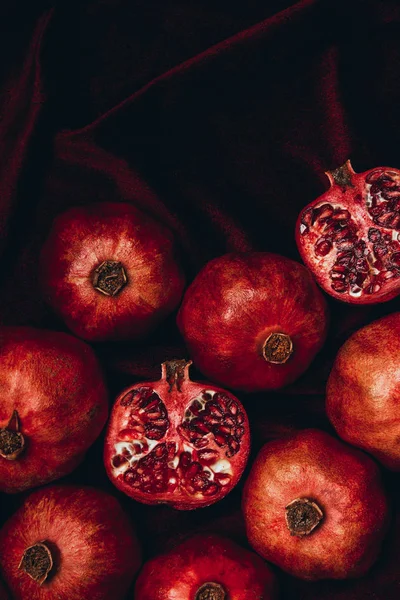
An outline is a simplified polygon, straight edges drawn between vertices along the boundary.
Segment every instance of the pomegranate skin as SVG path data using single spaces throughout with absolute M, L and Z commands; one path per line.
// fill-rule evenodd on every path
M 272 253 L 246 253 L 228 254 L 211 261 L 202 269 L 186 292 L 178 316 L 178 325 L 195 364 L 208 378 L 229 388 L 251 392 L 276 389 L 293 382 L 306 370 L 325 341 L 328 325 L 328 310 L 325 300 L 315 284 L 309 272 L 301 265 L 287 258 Z M 283 356 L 276 356 L 267 361 L 265 349 L 275 336 L 283 336 Z
M 201 600 L 205 598 L 229 598 L 229 600 L 272 600 L 277 597 L 275 578 L 271 570 L 261 558 L 226 538 L 212 534 L 199 534 L 188 539 L 172 550 L 147 562 L 140 573 L 135 588 L 134 600 Z M 219 594 L 210 592 L 215 581 Z M 210 589 L 202 588 L 208 583 Z M 218 585 L 224 589 L 218 590 Z
M 107 392 L 99 365 L 93 350 L 85 343 L 67 334 L 25 327 L 2 327 L 0 331 L 0 424 L 1 430 L 0 451 L 4 445 L 4 435 L 9 431 L 18 429 L 24 440 L 22 451 L 12 460 L 0 454 L 0 490 L 9 493 L 20 492 L 49 482 L 68 474 L 80 463 L 88 449 L 98 436 L 106 423 L 108 412 Z
M 386 467 L 396 471 L 400 471 L 400 313 L 395 313 L 378 320 L 364 327 L 352 335 L 341 348 L 337 355 L 327 383 L 326 408 L 329 419 L 342 439 L 371 453 Z
M 45 298 L 74 334 L 89 341 L 97 341 L 142 338 L 155 328 L 179 304 L 185 284 L 184 276 L 175 258 L 174 241 L 170 231 L 128 203 L 98 203 L 86 207 L 72 208 L 56 218 L 41 255 L 41 277 Z
M 330 183 L 330 188 L 301 211 L 296 224 L 295 237 L 302 259 L 326 293 L 341 301 L 353 304 L 373 304 L 387 301 L 397 296 L 400 292 L 400 170 L 389 167 L 377 167 L 361 173 L 355 173 L 349 160 L 336 170 L 326 173 Z
M 141 559 L 139 545 L 130 521 L 115 498 L 108 494 L 92 488 L 62 485 L 53 485 L 34 492 L 28 496 L 21 507 L 5 524 L 0 532 L 0 563 L 3 576 L 16 600 L 81 600 L 85 598 L 95 600 L 122 600 L 140 566 Z M 41 584 L 29 575 L 20 564 L 26 550 L 39 542 L 47 543 L 54 562 L 46 580 Z
M 294 576 L 307 580 L 352 578 L 364 575 L 376 559 L 388 525 L 388 506 L 378 467 L 372 459 L 324 432 L 309 428 L 287 439 L 274 441 L 266 444 L 257 456 L 245 485 L 242 504 L 248 539 L 252 547 L 263 557 Z M 302 518 L 308 513 L 290 513 L 291 508 L 309 500 L 320 513 L 313 509 L 311 521 Z
M 208 506 L 222 499 L 236 486 L 246 466 L 250 449 L 250 430 L 247 415 L 239 400 L 232 394 L 207 382 L 194 382 L 188 377 L 191 361 L 173 360 L 162 364 L 162 378 L 155 382 L 141 382 L 124 390 L 115 401 L 108 425 L 104 448 L 104 463 L 108 477 L 117 488 L 138 502 L 151 505 L 166 504 L 177 510 L 191 510 Z

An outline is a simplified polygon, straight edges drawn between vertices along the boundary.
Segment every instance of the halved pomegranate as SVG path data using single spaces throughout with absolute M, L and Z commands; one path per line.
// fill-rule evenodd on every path
M 303 260 L 324 290 L 337 299 L 354 304 L 371 304 L 390 300 L 400 293 L 400 170 L 388 167 L 378 167 L 362 173 L 355 173 L 349 160 L 343 166 L 327 174 L 331 185 L 329 190 L 311 203 L 301 212 L 296 225 L 296 240 Z
M 108 475 L 116 487 L 134 499 L 146 504 L 166 503 L 177 509 L 186 510 L 207 506 L 221 499 L 235 486 L 243 472 L 249 454 L 250 436 L 247 416 L 239 400 L 230 393 L 209 383 L 191 382 L 188 373 L 191 361 L 175 360 L 162 363 L 162 377 L 158 382 L 139 383 L 123 391 L 116 401 L 112 412 L 105 443 L 104 461 Z

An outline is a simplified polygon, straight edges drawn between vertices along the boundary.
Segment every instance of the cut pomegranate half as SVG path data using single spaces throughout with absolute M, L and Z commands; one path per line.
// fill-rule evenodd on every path
M 243 472 L 249 454 L 250 436 L 247 416 L 239 400 L 230 393 L 211 384 L 192 382 L 189 378 L 188 372 L 191 361 L 177 360 L 162 363 L 162 378 L 158 382 L 139 383 L 123 391 L 116 401 L 112 413 L 106 437 L 104 459 L 108 476 L 117 488 L 136 500 L 148 504 L 166 503 L 177 509 L 187 510 L 210 505 L 223 497 L 235 486 Z
M 383 302 L 391 299 L 400 293 L 400 170 L 388 167 L 378 167 L 362 173 L 355 173 L 349 160 L 343 166 L 327 174 L 331 185 L 330 189 L 305 208 L 300 214 L 296 227 L 296 240 L 303 260 L 324 290 L 339 300 L 356 304 L 369 304 Z

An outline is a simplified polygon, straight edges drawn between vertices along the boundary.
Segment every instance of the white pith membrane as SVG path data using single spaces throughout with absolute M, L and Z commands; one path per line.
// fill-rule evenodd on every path
M 349 212 L 344 204 L 325 200 L 304 210 L 300 222 L 300 233 L 305 247 L 314 246 L 312 262 L 318 265 L 318 273 L 329 273 L 331 289 L 335 292 L 357 298 L 364 294 L 372 294 L 385 291 L 400 275 L 400 172 L 378 168 L 367 175 L 363 194 L 354 200 Z
M 147 493 L 153 497 L 175 494 L 185 494 L 199 498 L 213 496 L 222 488 L 230 485 L 233 474 L 231 459 L 240 449 L 240 444 L 244 431 L 244 416 L 235 400 L 225 394 L 206 389 L 189 401 L 180 421 L 175 424 L 171 423 L 166 406 L 158 394 L 151 387 L 141 387 L 129 392 L 120 402 L 126 408 L 114 448 L 115 453 L 111 460 L 111 468 L 115 477 L 121 478 L 135 490 Z

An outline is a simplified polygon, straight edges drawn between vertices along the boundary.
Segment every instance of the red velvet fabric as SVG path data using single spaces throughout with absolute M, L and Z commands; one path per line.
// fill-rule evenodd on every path
M 207 260 L 231 250 L 270 250 L 298 260 L 293 231 L 299 209 L 326 189 L 324 171 L 338 166 L 350 157 L 357 172 L 379 165 L 400 167 L 400 123 L 398 112 L 400 97 L 400 6 L 396 0 L 251 0 L 237 4 L 223 0 L 110 0 L 57 2 L 35 1 L 27 9 L 24 3 L 6 0 L 0 8 L 0 243 L 2 269 L 0 322 L 65 329 L 42 300 L 37 283 L 37 255 L 54 217 L 69 206 L 103 200 L 130 201 L 168 225 L 176 233 L 189 282 Z M 336 349 L 355 328 L 399 308 L 398 299 L 377 307 L 351 308 L 331 300 L 332 324 L 327 345 L 306 375 L 295 385 L 279 394 L 241 396 L 253 423 L 254 453 L 264 441 L 297 428 L 315 425 L 329 429 L 323 406 L 324 385 Z M 278 573 L 284 599 L 398 599 L 400 585 L 399 544 L 397 476 L 384 473 L 394 501 L 394 522 L 381 559 L 366 578 L 352 582 L 301 583 Z M 177 513 L 164 507 L 147 508 L 121 498 L 136 520 L 148 557 L 188 532 L 207 528 L 225 532 L 245 543 L 239 510 L 241 486 L 216 506 L 193 513 Z M 144 344 L 103 344 L 95 347 L 105 367 L 113 395 L 133 380 L 158 377 L 160 361 L 187 354 L 172 317 Z M 112 489 L 103 472 L 100 439 L 81 466 L 69 479 Z M 14 510 L 21 498 L 4 498 L 3 519 Z

